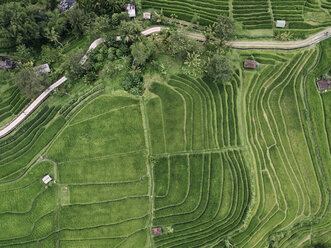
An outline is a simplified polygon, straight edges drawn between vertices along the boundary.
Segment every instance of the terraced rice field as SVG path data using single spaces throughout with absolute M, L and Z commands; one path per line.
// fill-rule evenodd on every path
M 330 41 L 326 40 L 319 46 L 293 52 L 256 51 L 234 51 L 240 60 L 249 58 L 259 61 L 259 67 L 255 70 L 244 70 L 239 63 L 235 65 L 234 74 L 230 82 L 215 84 L 204 78 L 194 78 L 184 75 L 172 75 L 168 81 L 152 83 L 143 97 L 135 97 L 122 93 L 107 95 L 99 86 L 64 107 L 50 107 L 44 106 L 14 133 L 0 141 L 0 247 L 48 247 L 224 247 L 233 245 L 240 247 L 303 247 L 320 242 L 330 246 L 330 198 L 329 187 L 331 180 L 330 134 L 331 130 L 330 93 L 318 93 L 315 83 L 315 76 L 330 68 L 329 53 Z M 162 227 L 163 235 L 153 237 L 151 231 L 153 227 Z M 47 173 L 54 180 L 46 186 L 40 181 Z
M 13 117 L 19 113 L 30 101 L 30 100 L 22 96 L 21 95 L 19 88 L 13 86 L 5 90 L 2 94 L 1 92 L 0 105 L 0 122 L 1 126 L 12 117 Z
M 287 28 L 304 32 L 306 29 L 311 30 L 321 27 L 330 25 L 331 14 L 330 11 L 331 7 L 330 0 L 324 0 L 320 1 L 316 0 L 231 0 L 233 1 L 219 0 L 198 1 L 190 0 L 180 1 L 172 0 L 142 0 L 143 8 L 152 8 L 162 10 L 165 15 L 170 17 L 175 14 L 180 20 L 191 21 L 194 15 L 199 15 L 199 24 L 206 25 L 212 24 L 220 14 L 233 17 L 235 21 L 241 23 L 244 29 L 272 29 L 275 25 L 276 20 L 286 20 L 288 24 Z

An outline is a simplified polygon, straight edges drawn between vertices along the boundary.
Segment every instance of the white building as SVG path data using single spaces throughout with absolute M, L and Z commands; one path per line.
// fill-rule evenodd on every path
M 146 20 L 150 20 L 151 18 L 151 13 L 149 12 L 144 12 L 143 14 L 143 18 Z
M 51 180 L 52 182 L 52 177 L 51 179 L 50 175 L 45 175 L 47 176 L 43 177 L 42 182 L 43 180 L 44 184 L 48 184 Z
M 47 64 L 40 65 L 33 68 L 34 72 L 37 74 L 41 74 L 48 73 L 50 72 L 50 68 L 48 64 L 46 63 Z
M 135 4 L 126 4 L 125 6 L 127 14 L 128 12 L 129 17 L 136 17 L 136 8 Z
M 279 28 L 285 28 L 286 24 L 286 21 L 284 20 L 277 20 L 276 23 L 276 27 Z

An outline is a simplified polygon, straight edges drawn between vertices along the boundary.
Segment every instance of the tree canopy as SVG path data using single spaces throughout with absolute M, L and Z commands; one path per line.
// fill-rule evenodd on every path
M 207 67 L 207 75 L 211 78 L 217 83 L 226 83 L 231 77 L 232 73 L 232 69 L 227 58 L 226 57 L 222 55 L 216 54 L 210 60 Z

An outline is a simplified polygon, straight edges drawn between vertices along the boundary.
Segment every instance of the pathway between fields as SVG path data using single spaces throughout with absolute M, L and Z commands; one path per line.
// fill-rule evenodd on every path
M 329 27 L 324 30 L 304 40 L 298 41 L 279 42 L 275 41 L 228 41 L 227 44 L 230 48 L 239 49 L 271 49 L 288 50 L 292 50 L 299 49 L 311 46 L 324 40 L 331 37 L 331 27 Z M 26 108 L 25 107 L 24 111 L 11 122 L 6 126 L 0 130 L 0 138 L 1 138 L 7 135 L 11 132 L 31 114 L 47 97 L 52 91 L 67 81 L 67 77 L 64 76 L 54 83 L 48 88 Z M 80 62 L 83 65 L 87 61 L 88 57 L 88 53 L 94 49 L 99 45 L 106 41 L 102 38 L 99 38 L 92 43 Z M 164 27 L 159 26 L 155 26 L 142 31 L 142 35 L 147 36 L 160 32 Z M 190 37 L 196 39 L 200 41 L 204 41 L 206 36 L 196 33 L 186 33 Z

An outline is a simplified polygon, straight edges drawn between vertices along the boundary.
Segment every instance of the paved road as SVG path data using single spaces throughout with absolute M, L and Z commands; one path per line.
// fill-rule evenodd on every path
M 30 115 L 39 105 L 44 99 L 46 99 L 50 92 L 52 91 L 66 81 L 68 79 L 64 76 L 54 83 L 48 88 L 43 92 L 16 118 L 8 125 L 3 128 L 0 132 L 0 138 L 5 136 L 15 129 L 18 125 Z
M 24 109 L 25 110 L 11 122 L 0 130 L 0 138 L 1 138 L 7 135 L 11 132 L 30 115 L 47 97 L 52 91 L 67 81 L 67 78 L 68 77 L 64 76 L 54 83 L 38 96 L 28 107 Z M 87 61 L 89 52 L 96 48 L 99 45 L 106 41 L 102 38 L 98 38 L 100 39 L 95 40 L 90 46 L 87 52 L 83 57 L 80 62 L 82 65 Z
M 331 27 L 329 27 L 324 30 L 312 36 L 305 40 L 297 41 L 282 42 L 270 41 L 230 41 L 226 43 L 232 48 L 239 49 L 272 49 L 291 50 L 298 49 L 310 46 L 331 37 Z M 36 99 L 17 117 L 10 123 L 2 129 L 0 131 L 0 138 L 4 137 L 11 132 L 30 115 L 49 94 L 49 93 L 62 84 L 68 79 L 64 76 L 53 84 L 47 89 Z M 83 65 L 87 61 L 89 52 L 105 41 L 103 38 L 99 38 L 92 43 L 89 48 L 87 52 L 83 57 L 80 62 Z M 160 26 L 155 26 L 142 31 L 142 35 L 147 36 L 160 32 L 164 28 Z M 200 41 L 204 41 L 205 39 L 204 35 L 196 33 L 186 33 L 190 37 L 196 39 Z
M 254 49 L 258 48 L 265 49 L 270 49 L 289 50 L 293 50 L 302 48 L 310 46 L 315 44 L 321 42 L 321 41 L 331 37 L 331 27 L 329 27 L 324 30 L 304 40 L 296 41 L 280 42 L 282 41 L 230 41 L 226 43 L 232 48 L 243 49 Z
M 54 83 L 37 97 L 24 111 L 11 122 L 0 130 L 0 138 L 1 138 L 7 135 L 11 132 L 30 115 L 47 97 L 53 90 L 61 85 L 65 82 L 66 82 L 68 77 L 64 76 Z M 100 38 L 92 42 L 88 49 L 86 53 L 82 58 L 80 62 L 81 65 L 85 64 L 88 58 L 89 53 L 98 46 L 104 42 L 105 42 L 105 38 Z M 152 27 L 145 30 L 141 32 L 143 36 L 148 36 L 150 35 L 161 31 L 162 27 L 158 26 L 156 27 Z

